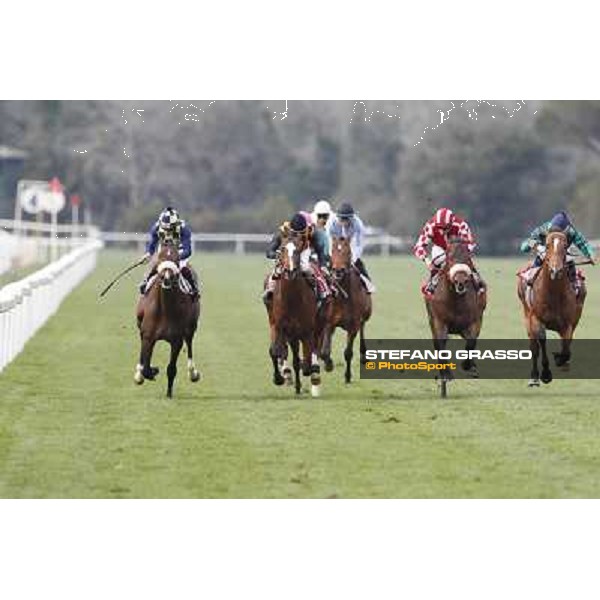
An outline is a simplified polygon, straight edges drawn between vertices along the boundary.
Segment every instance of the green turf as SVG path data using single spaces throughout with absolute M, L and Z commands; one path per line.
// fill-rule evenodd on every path
M 324 376 L 322 399 L 296 398 L 290 388 L 276 388 L 271 382 L 266 315 L 258 296 L 267 262 L 258 256 L 206 255 L 196 257 L 204 283 L 202 323 L 195 344 L 197 363 L 204 377 L 197 385 L 186 380 L 183 357 L 173 402 L 165 398 L 166 345 L 159 349 L 154 362 L 163 368 L 158 380 L 136 387 L 132 378 L 139 348 L 133 316 L 137 278 L 125 279 L 100 303 L 96 292 L 132 259 L 132 255 L 105 252 L 95 273 L 66 299 L 57 315 L 29 342 L 24 352 L 0 375 L 0 497 L 596 497 L 600 495 L 600 407 L 597 381 L 558 381 L 539 389 L 528 389 L 525 381 L 456 381 L 447 401 L 440 400 L 433 381 L 361 381 L 355 368 L 356 381 L 348 387 L 343 382 L 341 334 L 336 334 L 336 371 Z M 378 286 L 369 333 L 372 337 L 421 337 L 430 335 L 418 286 L 424 267 L 413 259 L 372 257 L 367 263 Z M 482 333 L 487 337 L 522 337 L 524 333 L 513 277 L 519 261 L 482 259 L 479 264 L 490 285 L 490 299 Z M 577 337 L 600 337 L 600 282 L 592 269 L 588 270 L 589 297 Z

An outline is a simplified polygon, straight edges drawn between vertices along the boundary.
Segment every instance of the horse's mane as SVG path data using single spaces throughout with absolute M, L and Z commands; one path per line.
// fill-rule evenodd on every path
M 467 242 L 458 237 L 450 237 L 448 241 L 447 261 L 450 265 L 456 263 L 460 263 L 471 264 L 471 256 L 469 251 Z

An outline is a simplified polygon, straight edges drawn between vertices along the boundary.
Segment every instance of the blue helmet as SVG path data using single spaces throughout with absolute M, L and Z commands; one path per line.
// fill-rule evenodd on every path
M 355 213 L 353 207 L 347 202 L 343 202 L 337 212 L 338 218 L 345 219 L 352 218 Z
M 305 217 L 300 213 L 296 213 L 292 218 L 290 222 L 290 227 L 293 232 L 298 233 L 304 233 L 307 229 L 308 224 Z
M 559 229 L 564 232 L 571 224 L 570 218 L 565 211 L 561 211 L 554 215 L 551 221 L 551 227 L 554 229 Z

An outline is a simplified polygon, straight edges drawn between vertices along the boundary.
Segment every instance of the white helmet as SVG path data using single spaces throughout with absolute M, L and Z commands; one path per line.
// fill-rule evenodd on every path
M 325 200 L 319 200 L 315 205 L 313 210 L 313 214 L 317 215 L 322 214 L 331 214 L 332 210 L 330 204 Z

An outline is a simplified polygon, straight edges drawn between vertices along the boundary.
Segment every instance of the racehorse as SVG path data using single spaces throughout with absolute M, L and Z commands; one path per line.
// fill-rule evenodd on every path
M 586 295 L 585 284 L 581 283 L 580 294 L 576 293 L 566 273 L 568 244 L 566 235 L 562 232 L 549 232 L 546 238 L 546 253 L 541 267 L 535 276 L 533 283 L 529 289 L 524 277 L 519 276 L 517 290 L 524 311 L 525 325 L 528 333 L 532 355 L 532 368 L 528 386 L 540 387 L 540 376 L 538 368 L 538 360 L 541 349 L 542 359 L 541 381 L 546 384 L 551 382 L 553 377 L 549 365 L 546 346 L 546 329 L 558 332 L 562 340 L 560 352 L 553 353 L 556 366 L 568 369 L 571 356 L 570 348 L 573 335 L 581 316 Z
M 184 342 L 186 343 L 188 359 L 188 372 L 191 382 L 197 382 L 200 378 L 200 374 L 193 361 L 192 344 L 200 313 L 200 299 L 194 297 L 181 289 L 183 277 L 180 273 L 178 248 L 171 240 L 160 245 L 157 260 L 157 273 L 146 294 L 140 297 L 137 308 L 137 320 L 141 341 L 140 359 L 134 374 L 134 381 L 141 385 L 145 379 L 154 380 L 160 369 L 151 366 L 151 359 L 155 343 L 160 340 L 167 341 L 171 347 L 170 359 L 167 369 L 168 384 L 167 389 L 167 397 L 172 398 L 173 385 L 177 372 L 177 360 Z
M 360 349 L 361 361 L 364 362 L 366 347 L 364 339 L 364 327 L 372 312 L 372 302 L 371 297 L 363 286 L 358 269 L 352 265 L 350 240 L 343 237 L 333 237 L 331 247 L 331 268 L 337 293 L 333 299 L 332 306 L 327 315 L 321 341 L 321 356 L 324 362 L 326 371 L 333 371 L 333 362 L 331 358 L 331 347 L 333 335 L 336 328 L 340 327 L 347 332 L 347 338 L 344 356 L 346 362 L 345 383 L 351 383 L 351 363 L 353 356 L 353 346 L 356 336 L 360 331 Z
M 475 349 L 482 325 L 483 314 L 487 303 L 487 294 L 485 289 L 478 291 L 473 278 L 473 265 L 471 255 L 465 242 L 459 239 L 452 238 L 448 241 L 445 262 L 440 271 L 438 284 L 431 298 L 424 297 L 435 349 L 444 351 L 449 334 L 459 334 L 466 342 L 466 351 Z M 453 379 L 452 371 L 443 368 L 440 375 L 442 397 L 446 397 L 446 383 Z M 474 359 L 465 359 L 460 366 L 473 377 L 479 376 Z
M 317 301 L 310 281 L 302 274 L 300 266 L 300 255 L 309 242 L 304 235 L 293 235 L 283 239 L 276 269 L 278 276 L 276 281 L 269 313 L 270 335 L 271 342 L 269 352 L 273 365 L 273 382 L 277 385 L 281 385 L 286 381 L 279 368 L 285 364 L 288 343 L 292 351 L 296 395 L 301 393 L 300 366 L 304 375 L 311 377 L 311 395 L 317 398 L 320 394 L 320 368 L 316 351 L 318 334 L 320 328 L 317 307 Z M 300 359 L 300 344 L 302 345 L 303 355 L 302 365 Z

